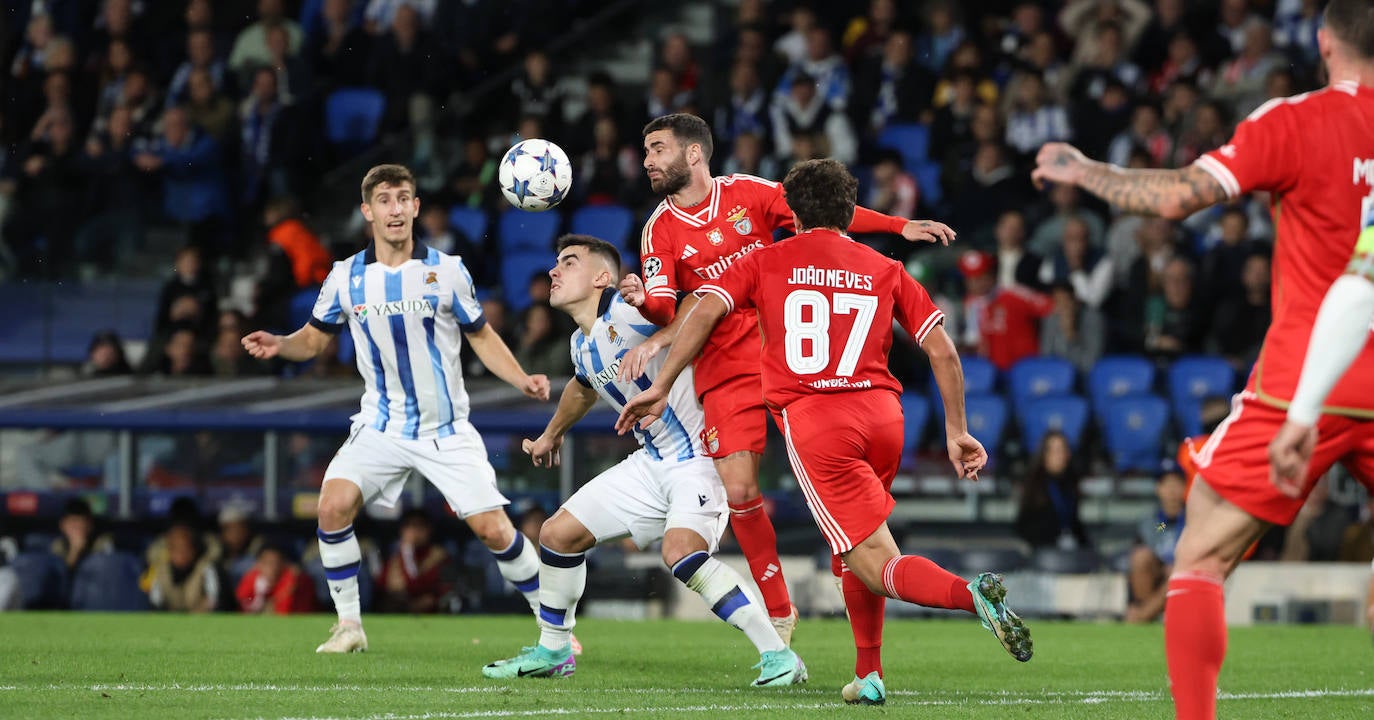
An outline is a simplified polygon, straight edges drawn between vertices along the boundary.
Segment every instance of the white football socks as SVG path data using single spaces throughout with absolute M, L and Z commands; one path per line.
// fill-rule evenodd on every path
M 328 531 L 318 528 L 317 533 L 320 555 L 330 593 L 340 620 L 361 624 L 360 595 L 357 577 L 361 566 L 361 551 L 351 524 L 337 531 Z
M 742 588 L 743 576 L 702 550 L 683 558 L 672 567 L 673 575 L 690 589 L 700 594 L 717 616 L 732 626 L 743 631 L 760 653 L 781 650 L 786 647 L 761 606 L 752 600 L 750 595 Z
M 560 650 L 570 645 L 570 640 L 575 621 L 576 606 L 585 589 L 587 572 L 584 553 L 562 554 L 541 546 L 540 550 L 539 589 L 539 603 L 537 611 L 541 632 L 539 644 L 549 650 Z

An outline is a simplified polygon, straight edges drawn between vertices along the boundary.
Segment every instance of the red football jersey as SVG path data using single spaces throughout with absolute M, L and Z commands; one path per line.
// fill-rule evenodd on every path
M 839 393 L 878 388 L 900 393 L 901 386 L 887 368 L 894 318 L 920 343 L 944 317 L 926 292 L 899 263 L 843 235 L 827 230 L 813 230 L 742 257 L 717 281 L 700 288 L 723 299 L 735 316 L 756 309 L 763 342 L 762 376 L 765 402 L 779 410 L 800 397 L 822 393 Z
M 1268 101 L 1239 124 L 1230 143 L 1197 159 L 1196 164 L 1214 177 L 1231 197 L 1256 190 L 1269 191 L 1276 230 L 1272 285 L 1272 321 L 1247 387 L 1267 404 L 1285 409 L 1295 390 L 1318 309 L 1330 285 L 1345 271 L 1360 232 L 1362 203 L 1374 184 L 1374 89 L 1343 81 L 1316 92 Z M 1369 389 L 1369 378 L 1374 376 L 1374 346 L 1369 344 L 1328 398 L 1324 412 L 1374 417 L 1374 394 Z
M 976 317 L 979 334 L 979 354 L 987 358 L 1001 370 L 1006 371 L 1019 360 L 1039 354 L 1039 340 L 1038 321 L 1053 313 L 1054 303 L 1048 296 L 1021 286 L 996 289 L 991 295 L 965 300 L 965 312 Z
M 732 264 L 753 251 L 773 244 L 774 230 L 794 228 L 794 220 L 780 183 L 744 174 L 714 177 L 709 195 L 697 206 L 682 208 L 665 199 L 652 214 L 643 229 L 641 247 L 643 277 L 647 296 L 641 311 L 651 322 L 666 326 L 675 316 L 679 293 L 689 293 L 720 277 Z M 721 321 L 703 349 L 704 362 L 697 362 L 694 372 L 697 393 L 702 394 L 733 377 L 759 373 L 759 346 L 757 323 L 752 312 L 733 313 Z M 857 207 L 852 229 L 858 232 L 900 232 L 906 221 Z

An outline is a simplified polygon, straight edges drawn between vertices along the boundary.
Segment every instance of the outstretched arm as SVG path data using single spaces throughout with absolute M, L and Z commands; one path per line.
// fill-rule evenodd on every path
M 617 432 L 622 435 L 632 429 L 638 421 L 645 418 L 652 419 L 661 414 L 669 390 L 678 377 L 702 349 L 719 320 L 727 314 L 728 307 L 721 298 L 713 294 L 700 296 L 689 312 L 682 313 L 684 319 L 663 365 L 659 370 L 651 386 L 631 399 L 622 411 L 616 425 Z
M 535 466 L 552 466 L 561 464 L 560 450 L 566 432 L 595 406 L 598 398 L 596 391 L 584 385 L 574 377 L 565 386 L 554 414 L 541 435 L 534 440 L 524 439 L 522 443 L 522 450 L 530 455 Z
M 519 390 L 527 396 L 538 400 L 549 400 L 550 388 L 548 378 L 544 375 L 527 375 L 498 333 L 488 324 L 484 324 L 476 332 L 465 334 L 475 353 L 485 366 L 495 375 Z
M 291 335 L 279 336 L 263 331 L 256 331 L 242 338 L 241 343 L 248 353 L 255 358 L 264 359 L 278 357 L 295 362 L 310 360 L 319 355 L 328 344 L 330 335 L 307 323 Z
M 1038 187 L 1047 183 L 1065 183 L 1079 187 L 1120 209 L 1133 213 L 1158 215 L 1173 220 L 1180 220 L 1203 208 L 1226 199 L 1228 195 L 1219 181 L 1197 164 L 1174 170 L 1138 169 L 1123 169 L 1107 163 L 1090 160 L 1074 147 L 1063 143 L 1048 143 L 1040 149 L 1032 179 Z
M 961 363 L 955 345 L 941 325 L 936 325 L 926 336 L 921 346 L 929 358 L 932 370 L 945 410 L 946 435 L 949 458 L 960 478 L 968 478 L 976 481 L 978 472 L 987 464 L 987 453 L 981 444 L 968 433 L 964 399 L 964 380 Z
M 618 377 L 621 381 L 629 382 L 643 375 L 648 364 L 660 352 L 673 344 L 686 318 L 699 300 L 694 293 L 685 297 L 672 321 L 643 342 L 631 349 L 622 357 Z

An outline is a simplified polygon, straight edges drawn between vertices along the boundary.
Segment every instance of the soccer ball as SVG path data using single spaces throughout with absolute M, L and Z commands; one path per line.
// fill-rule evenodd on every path
M 512 146 L 502 157 L 499 165 L 498 180 L 501 190 L 508 202 L 522 210 L 537 212 L 547 210 L 557 205 L 566 197 L 572 182 L 572 166 L 566 154 L 558 145 L 543 139 L 526 139 Z

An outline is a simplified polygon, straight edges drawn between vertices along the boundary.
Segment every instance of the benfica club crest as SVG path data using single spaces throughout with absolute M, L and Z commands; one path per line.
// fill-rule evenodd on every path
M 707 232 L 707 238 L 711 245 L 718 246 L 723 243 L 723 234 L 720 229 L 714 228 Z
M 719 445 L 718 431 L 716 427 L 712 426 L 711 428 L 704 430 L 701 435 L 702 444 L 708 454 L 714 454 L 718 451 Z
M 738 234 L 743 235 L 749 235 L 752 230 L 752 221 L 746 216 L 747 208 L 741 206 L 737 206 L 727 217 L 727 221 L 731 223 Z

